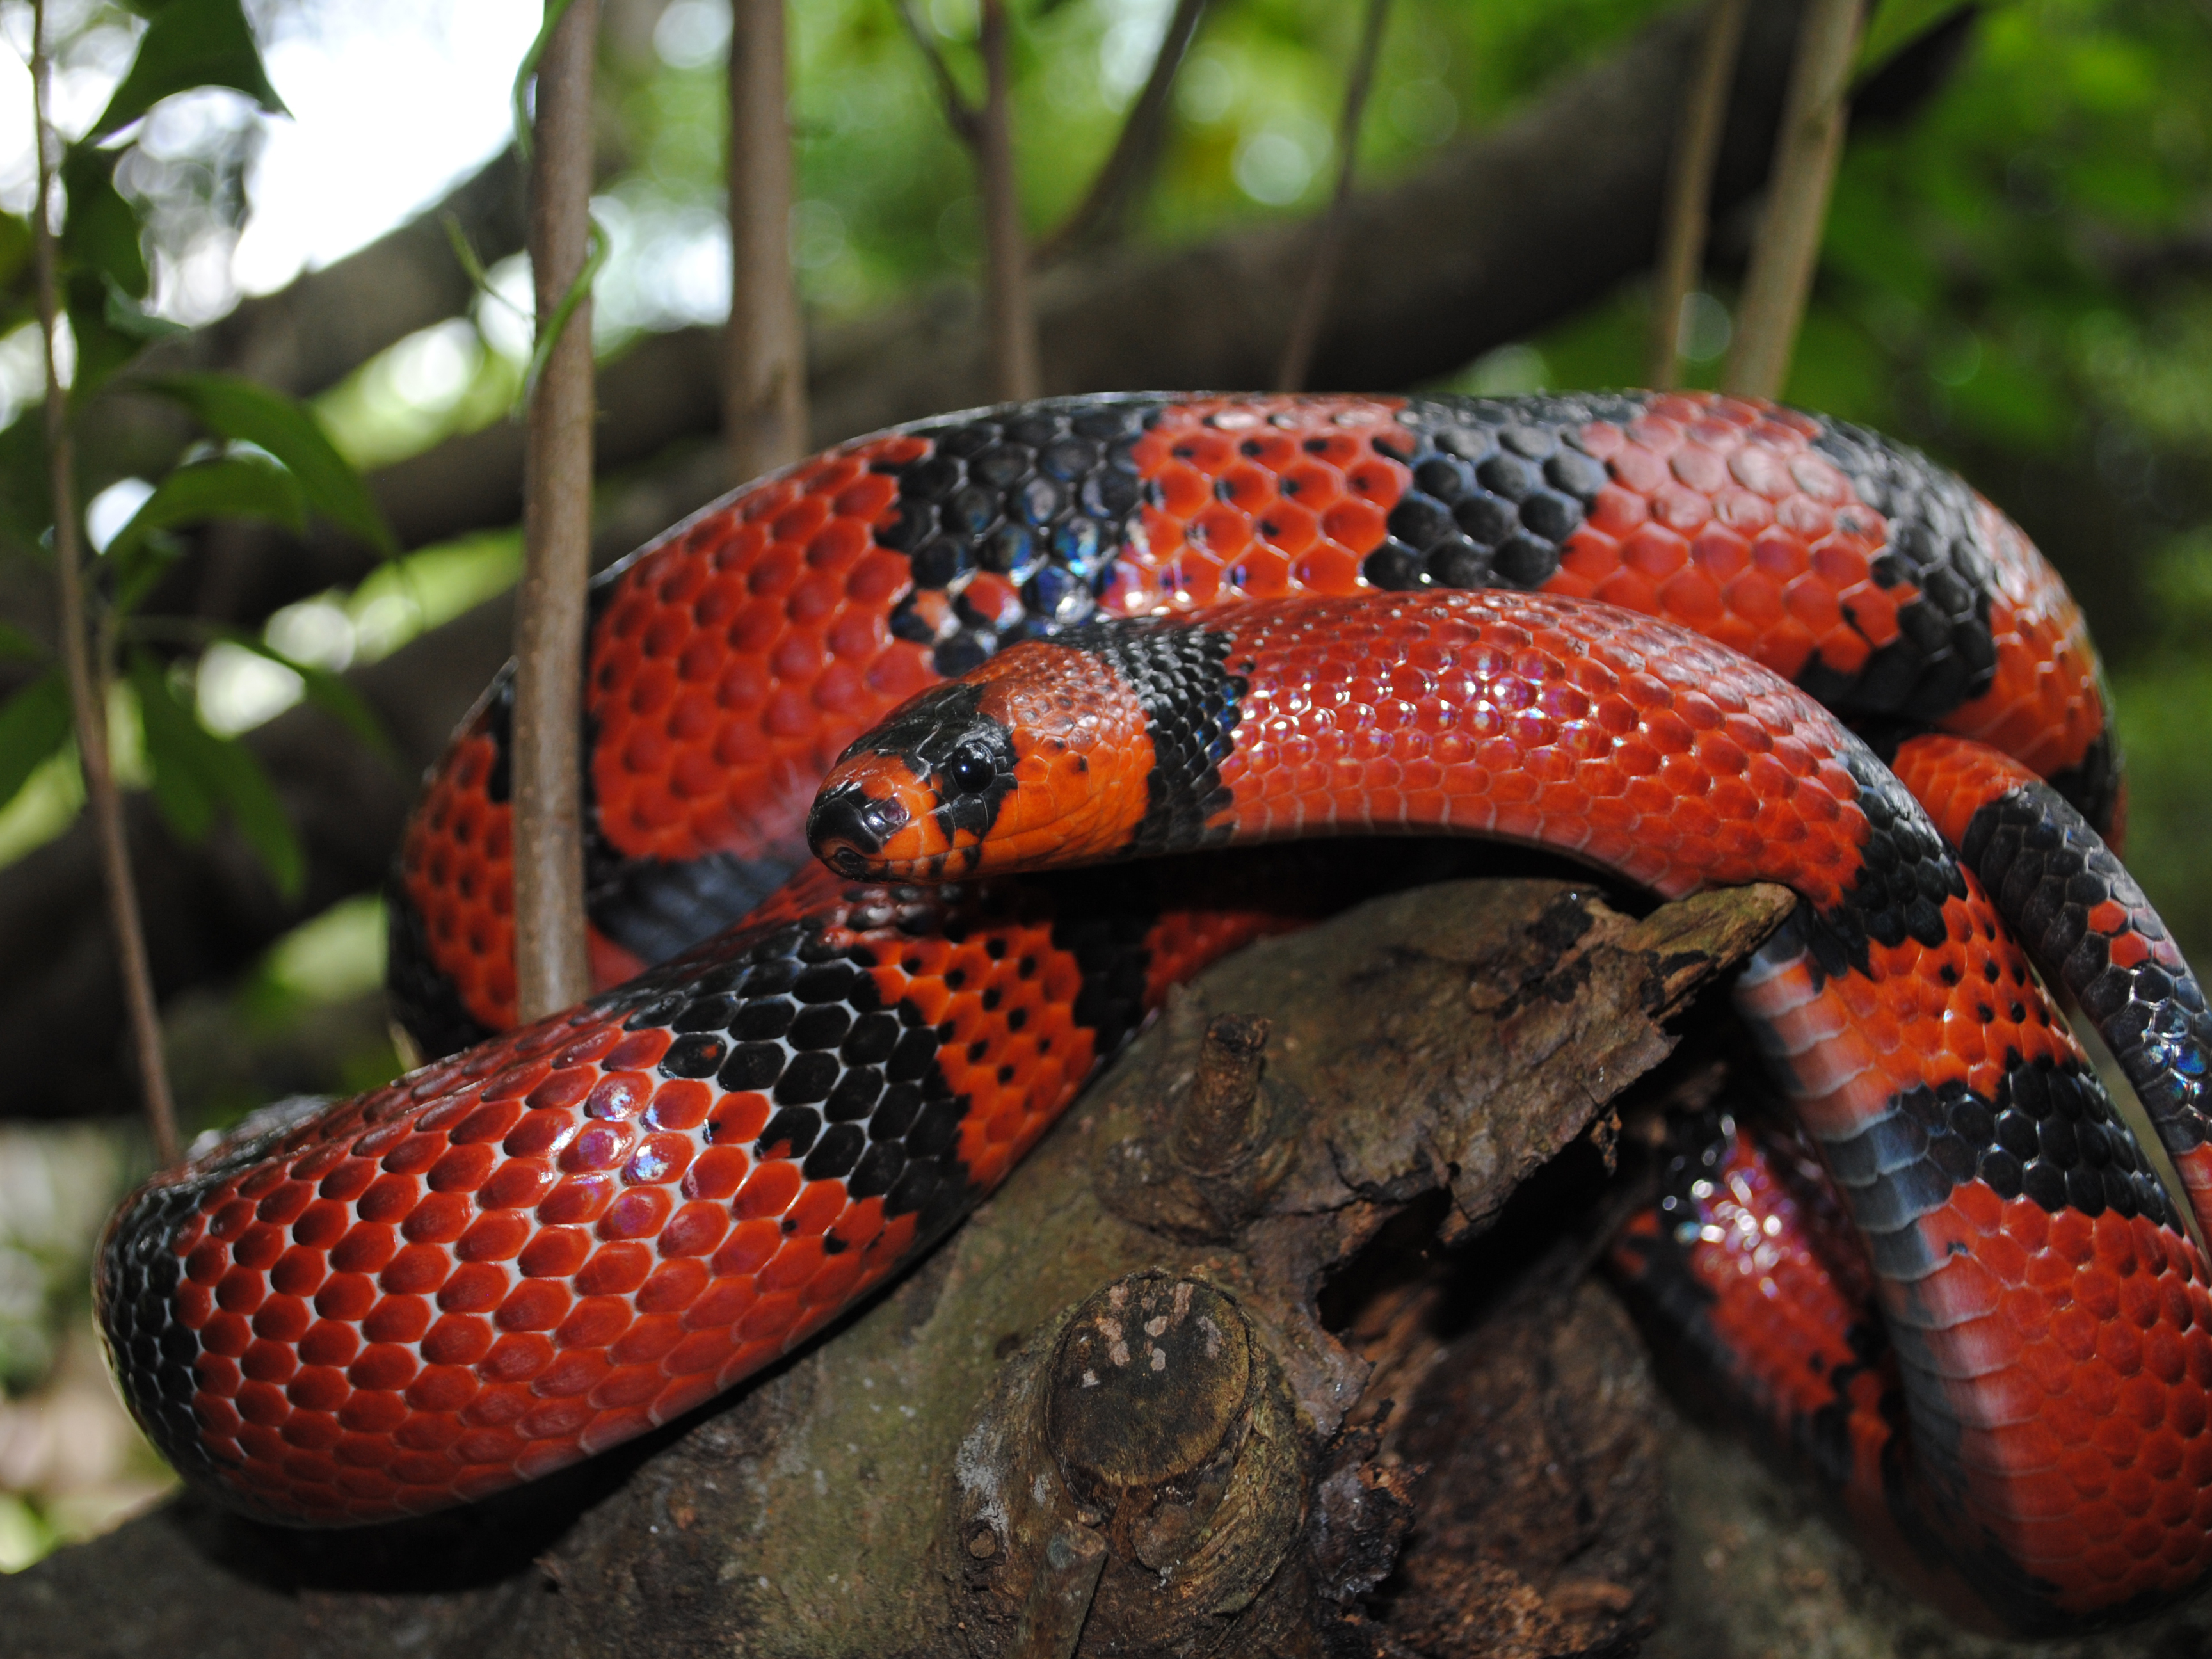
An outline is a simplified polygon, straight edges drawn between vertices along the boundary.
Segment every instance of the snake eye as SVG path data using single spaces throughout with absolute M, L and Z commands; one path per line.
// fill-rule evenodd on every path
M 947 764 L 946 772 L 955 788 L 963 795 L 981 794 L 988 787 L 995 775 L 996 769 L 988 755 L 979 748 L 965 747 L 956 751 Z

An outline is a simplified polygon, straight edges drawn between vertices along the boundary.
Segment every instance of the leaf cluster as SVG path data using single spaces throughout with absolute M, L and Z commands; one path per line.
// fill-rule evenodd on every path
M 117 185 L 144 119 L 166 100 L 213 87 L 239 93 L 271 115 L 287 112 L 268 77 L 240 0 L 143 0 L 132 7 L 147 20 L 130 65 L 89 131 L 64 149 L 56 178 L 64 210 L 56 243 L 58 296 L 74 355 L 67 406 L 73 422 L 101 398 L 152 398 L 173 406 L 206 434 L 153 488 L 100 552 L 90 580 L 96 678 L 136 706 L 154 799 L 166 822 L 184 840 L 199 842 L 227 815 L 289 896 L 304 883 L 305 856 L 276 789 L 250 750 L 234 737 L 212 731 L 198 712 L 190 669 L 198 651 L 222 638 L 275 660 L 300 677 L 306 691 L 383 752 L 390 747 L 363 704 L 333 673 L 287 657 L 258 639 L 143 611 L 195 530 L 218 520 L 258 520 L 302 531 L 312 514 L 391 556 L 398 549 L 363 482 L 305 405 L 250 381 L 219 373 L 133 373 L 149 346 L 179 330 L 155 311 L 143 207 Z M 68 748 L 75 738 L 64 673 L 46 645 L 10 629 L 0 653 L 46 665 L 0 707 L 0 806 L 11 802 L 46 762 Z M 0 536 L 16 556 L 49 562 L 57 542 L 43 421 L 32 409 L 0 434 Z M 23 219 L 0 216 L 0 331 L 20 324 L 31 310 L 31 228 Z

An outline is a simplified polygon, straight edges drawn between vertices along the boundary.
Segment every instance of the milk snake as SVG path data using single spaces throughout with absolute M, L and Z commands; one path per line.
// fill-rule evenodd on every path
M 2077 608 L 2020 531 L 1947 472 L 1868 432 L 1790 410 L 1711 397 L 1631 393 L 1501 399 L 1125 396 L 1059 399 L 941 418 L 846 444 L 709 507 L 597 581 L 587 662 L 588 904 L 599 997 L 514 1030 L 503 677 L 433 769 L 392 885 L 393 1001 L 437 1061 L 373 1093 L 244 1128 L 125 1200 L 101 1248 L 100 1312 L 125 1397 L 171 1462 L 246 1510 L 297 1524 L 349 1524 L 446 1507 L 539 1475 L 678 1415 L 790 1350 L 908 1261 L 1000 1179 L 1172 984 L 1252 937 L 1297 925 L 1340 896 L 1225 853 L 1026 878 L 992 873 L 1000 858 L 1107 858 L 1346 827 L 1470 827 L 1562 848 L 1668 893 L 1718 880 L 1782 879 L 1802 902 L 1737 989 L 1808 1139 L 1717 1124 L 1615 1253 L 1776 1426 L 1825 1468 L 1861 1515 L 2023 1627 L 2126 1613 L 2191 1585 L 2212 1558 L 2212 1298 L 2188 1228 L 2028 963 L 2079 1000 L 2137 1087 L 2199 1219 L 2211 1213 L 2203 998 L 2148 904 L 2104 843 L 2121 804 L 2106 701 Z M 857 738 L 813 825 L 840 873 L 808 860 L 802 830 L 817 783 Z M 1065 696 L 1092 714 L 1081 743 L 1048 709 Z M 1820 1221 L 1840 1194 L 1861 1242 Z

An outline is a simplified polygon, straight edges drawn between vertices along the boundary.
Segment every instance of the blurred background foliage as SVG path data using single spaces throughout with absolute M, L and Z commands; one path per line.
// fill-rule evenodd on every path
M 2023 520 L 2061 563 L 2091 614 L 2112 674 L 2133 787 L 2129 860 L 2198 961 L 2212 961 L 2212 875 L 2196 846 L 2212 817 L 2212 769 L 2201 763 L 2212 703 L 2212 0 L 1993 0 L 1947 25 L 1955 55 L 1932 99 L 1895 122 L 1863 109 L 1842 167 L 1815 293 L 1788 388 L 1790 399 L 1888 430 L 1952 463 Z M 159 108 L 115 176 L 144 222 L 155 312 L 194 326 L 380 233 L 483 161 L 502 142 L 506 88 L 538 18 L 523 0 L 387 0 L 370 22 L 344 0 L 266 0 L 247 6 L 277 88 L 301 122 L 357 111 L 304 162 L 244 97 L 199 93 Z M 805 0 L 791 9 L 799 198 L 792 222 L 804 299 L 817 319 L 859 317 L 932 285 L 971 281 L 981 252 L 973 173 L 887 0 Z M 118 1430 L 72 1464 L 57 1425 L 104 1409 L 81 1289 L 94 1223 L 144 1153 L 128 1130 L 24 1127 L 0 1139 L 0 1569 L 97 1526 L 153 1489 L 154 1469 Z M 604 185 L 595 210 L 613 245 L 597 291 L 597 343 L 611 357 L 652 332 L 720 319 L 731 289 L 722 184 L 726 0 L 607 0 L 600 96 Z M 1335 170 L 1334 126 L 1359 11 L 1336 0 L 1217 0 L 1182 70 L 1162 166 L 1132 229 L 1143 243 L 1186 243 L 1242 222 L 1310 214 L 1326 199 Z M 242 985 L 184 996 L 167 1011 L 186 1130 L 225 1122 L 277 1091 L 362 1088 L 398 1068 L 380 1014 L 381 901 L 360 896 L 282 941 Z M 1396 0 L 1358 157 L 1364 184 L 1415 170 L 1450 141 L 1489 128 L 1668 8 L 1662 0 Z M 1017 7 L 1017 145 L 1030 230 L 1042 237 L 1079 201 L 1150 68 L 1170 0 L 1024 0 Z M 470 313 L 400 341 L 315 400 L 338 448 L 368 470 L 509 416 L 528 343 L 526 266 L 503 259 Z M 264 641 L 295 662 L 336 671 L 377 659 L 513 582 L 519 541 L 501 530 L 394 559 L 361 586 L 289 605 L 264 622 Z M 1441 384 L 1483 392 L 1633 383 L 1644 356 L 1644 291 L 1632 282 L 1591 309 L 1465 366 Z M 26 317 L 30 143 L 22 72 L 0 57 L 0 424 L 36 418 L 37 346 Z M 144 7 L 58 0 L 61 123 L 82 131 L 128 63 Z M 211 730 L 248 731 L 301 696 L 301 680 L 268 656 L 221 643 L 178 662 Z M 1753 223 L 1747 211 L 1716 226 L 1708 278 L 1680 320 L 1692 380 L 1717 376 Z M 392 148 L 389 190 L 331 185 L 316 235 L 284 240 L 283 182 L 344 148 Z M 52 763 L 0 812 L 0 863 L 18 858 L 67 827 L 80 806 L 74 766 Z M 127 521 L 149 487 L 85 456 L 94 545 Z M 974 0 L 926 0 L 921 15 L 973 77 Z M 125 780 L 143 787 L 135 706 L 122 691 L 113 714 Z M 0 0 L 0 34 L 23 53 L 28 8 Z

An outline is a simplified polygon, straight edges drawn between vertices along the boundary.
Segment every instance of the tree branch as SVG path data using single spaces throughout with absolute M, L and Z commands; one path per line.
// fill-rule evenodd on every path
M 1671 154 L 1662 247 L 1655 270 L 1647 362 L 1647 384 L 1657 390 L 1679 385 L 1680 313 L 1702 268 L 1710 220 L 1711 180 L 1749 0 L 1710 0 L 1696 74 L 1687 87 Z
M 1084 199 L 1035 251 L 1031 264 L 1039 270 L 1057 264 L 1077 252 L 1117 242 L 1129 214 L 1155 173 L 1166 130 L 1171 97 L 1180 68 L 1206 12 L 1207 0 L 1177 0 L 1144 86 Z
M 100 851 L 102 882 L 138 1074 L 139 1091 L 158 1163 L 163 1168 L 176 1163 L 180 1147 L 123 816 L 107 741 L 106 661 L 94 659 L 83 592 L 83 550 L 79 526 L 69 395 L 62 382 L 58 351 L 60 316 L 53 214 L 58 137 L 48 120 L 51 62 L 45 0 L 33 0 L 31 73 L 37 188 L 32 225 L 37 305 L 45 371 L 44 424 L 48 462 L 60 644 L 87 805 Z
M 382 238 L 327 266 L 304 273 L 276 293 L 245 299 L 226 316 L 193 332 L 157 343 L 139 358 L 124 380 L 208 370 L 237 374 L 302 398 L 327 389 L 378 353 L 417 331 L 468 311 L 475 295 L 470 278 L 455 260 L 444 222 L 450 215 L 487 263 L 521 251 L 526 236 L 526 179 L 510 150 L 496 156 L 430 208 Z M 87 481 L 95 489 L 125 475 L 156 476 L 170 465 L 193 432 L 169 404 L 156 399 L 110 397 L 86 412 L 82 437 L 106 470 Z
M 1738 314 L 1735 340 L 1723 378 L 1723 389 L 1735 395 L 1768 398 L 1780 396 L 1815 271 L 1828 203 L 1846 131 L 1845 96 L 1863 9 L 1862 0 L 1809 0 L 1805 9 L 1764 212 Z
M 994 397 L 1001 401 L 1024 401 L 1036 397 L 1040 391 L 1036 319 L 1030 295 L 1029 260 L 1023 228 L 1012 130 L 1009 19 L 1006 0 L 981 0 L 980 47 L 985 67 L 987 91 L 975 148 L 982 204 L 986 245 L 985 310 L 988 320 Z
M 934 36 L 923 27 L 909 0 L 893 0 L 894 8 L 908 35 L 921 52 L 935 81 L 947 125 L 963 144 L 973 149 L 980 141 L 981 117 L 978 107 L 969 103 Z
M 729 67 L 730 143 L 728 179 L 732 287 L 722 420 L 732 478 L 750 480 L 798 459 L 806 452 L 806 396 L 804 327 L 792 264 L 789 228 L 793 194 L 784 0 L 733 0 Z
M 1010 108 L 1009 20 L 1004 0 L 981 0 L 978 46 L 985 73 L 985 96 L 980 106 L 967 102 L 937 41 L 923 28 L 908 0 L 893 0 L 899 16 L 933 71 L 949 127 L 971 153 L 977 175 L 985 240 L 983 304 L 992 398 L 1000 401 L 1023 401 L 1038 395 L 1036 321 L 1029 291 L 1029 259 L 1021 224 L 1018 181 L 1015 172 Z
M 1311 261 L 1274 380 L 1277 390 L 1291 393 L 1304 390 L 1341 252 L 1345 222 L 1356 173 L 1357 154 L 1364 108 L 1389 10 L 1389 0 L 1368 0 L 1359 42 L 1348 82 L 1339 130 L 1340 165 L 1331 204 L 1314 232 Z
M 526 433 L 524 568 L 518 593 L 514 649 L 518 665 L 513 732 L 515 965 L 520 1018 L 534 1020 L 578 1001 L 590 990 L 584 913 L 580 740 L 581 681 L 592 493 L 593 366 L 589 268 L 592 76 L 599 0 L 568 0 L 546 43 L 537 78 L 531 239 L 539 368 L 530 394 Z

